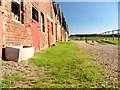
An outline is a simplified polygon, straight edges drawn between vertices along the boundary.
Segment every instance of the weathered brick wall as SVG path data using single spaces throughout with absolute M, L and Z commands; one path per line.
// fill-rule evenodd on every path
M 3 36 L 2 23 L 2 7 L 0 5 L 0 60 L 2 57 L 2 50 L 3 40 Z
M 57 30 L 56 25 L 56 18 L 53 6 L 52 4 L 52 10 L 53 14 L 52 14 L 53 26 L 53 35 L 54 33 L 53 38 L 53 44 L 57 43 L 56 42 L 56 28 Z
M 69 35 L 69 34 L 66 30 L 65 32 L 65 41 L 68 41 Z
M 49 0 L 45 0 L 45 1 L 39 4 L 40 5 L 39 8 L 40 12 L 44 14 L 44 22 L 45 26 L 44 24 L 45 32 L 41 32 L 41 36 L 42 36 L 44 37 L 40 37 L 41 43 L 41 49 L 46 49 L 48 46 L 48 30 L 47 19 L 47 15 L 51 16 L 50 15 L 50 4 Z
M 31 12 L 30 7 L 30 3 L 24 3 L 24 12 L 25 10 L 24 14 L 25 18 L 24 16 L 24 23 L 26 24 L 22 24 L 18 21 L 12 19 L 12 14 L 10 6 L 11 8 L 11 2 L 6 2 L 8 1 L 4 2 L 4 7 L 3 5 L 4 9 L 3 20 L 4 27 L 3 25 L 4 29 L 4 42 L 5 46 L 18 45 L 32 45 L 31 38 L 32 40 L 31 35 L 31 15 L 30 10 Z
M 4 34 L 3 35 L 3 45 L 7 46 L 18 45 L 25 45 L 30 46 L 35 44 L 33 44 L 33 40 L 32 33 L 33 35 L 32 16 L 32 6 L 33 6 L 40 12 L 38 13 L 43 13 L 44 17 L 44 24 L 45 32 L 42 32 L 41 27 L 41 22 L 38 22 L 39 25 L 38 30 L 39 37 L 38 39 L 40 43 L 39 42 L 38 48 L 40 48 L 40 50 L 46 49 L 48 46 L 48 25 L 47 18 L 48 20 L 47 16 L 51 17 L 50 16 L 50 0 L 44 0 L 44 2 L 24 2 L 23 6 L 24 12 L 24 24 L 23 24 L 18 21 L 12 19 L 11 4 L 12 3 L 8 1 L 4 1 L 3 6 L 4 10 L 3 17 L 3 27 L 2 29 Z M 53 24 L 53 34 L 50 39 L 51 39 L 51 43 L 54 44 L 55 44 L 56 40 L 56 35 L 59 42 L 62 38 L 61 37 L 61 28 L 60 23 L 58 18 L 57 17 L 59 16 L 55 16 L 54 11 L 52 6 L 52 12 L 53 12 L 52 16 Z M 57 24 L 57 28 L 56 26 Z M 56 34 L 57 32 L 57 36 Z
M 40 49 L 43 50 L 47 48 L 48 46 L 48 32 L 47 19 L 47 15 L 50 15 L 50 4 L 49 0 L 46 0 L 46 1 L 38 3 L 32 3 L 32 5 L 34 5 L 39 11 L 40 14 L 41 12 L 44 16 L 44 22 L 45 26 L 44 24 L 45 32 L 42 32 L 41 28 L 41 24 L 39 21 L 40 25 L 39 29 L 40 39 L 39 37 L 40 41 Z M 41 18 L 41 17 L 40 16 L 40 18 Z
M 42 40 L 41 44 L 41 47 L 44 47 L 42 45 L 44 45 L 46 47 L 48 47 L 50 41 L 50 45 L 55 44 L 56 40 L 55 42 L 56 38 L 55 40 L 55 20 L 54 22 L 55 17 L 54 12 L 53 11 L 54 11 L 52 6 L 52 12 L 53 12 L 52 17 L 52 18 L 50 16 L 50 0 L 45 0 L 44 2 L 39 4 L 40 5 L 39 9 L 41 13 L 42 12 L 44 14 L 45 20 L 45 32 L 41 32 L 42 36 L 45 36 L 42 38 L 41 36 L 41 42 Z M 50 23 L 49 21 L 48 23 L 48 18 L 49 16 L 52 20 L 53 22 L 52 21 L 53 25 L 53 36 L 52 33 L 52 28 L 50 27 L 52 27 Z M 49 29 L 49 34 L 48 32 Z M 50 34 L 50 38 L 49 36 Z M 44 42 L 44 43 L 43 44 L 43 42 Z M 46 44 L 47 44 L 47 45 L 46 46 Z
M 62 26 L 61 25 L 57 14 L 55 18 L 56 19 L 57 29 L 57 41 L 61 41 L 62 40 L 61 35 Z
M 41 14 L 41 11 L 44 15 L 45 28 L 45 32 L 42 32 L 40 27 L 39 29 L 39 32 L 40 36 L 39 41 L 40 39 L 40 49 L 43 49 L 48 47 L 48 34 L 47 19 L 47 15 L 51 16 L 50 15 L 50 4 L 49 0 L 44 1 L 46 2 L 39 2 L 41 3 L 35 2 L 37 3 L 33 2 L 24 2 L 24 24 L 21 24 L 20 22 L 13 20 L 12 19 L 11 15 L 12 16 L 11 8 L 9 7 L 11 7 L 11 3 L 9 2 L 4 2 L 4 14 L 3 18 L 4 17 L 3 21 L 4 27 L 4 42 L 5 46 L 16 45 L 33 45 L 32 36 L 32 19 L 31 15 L 32 17 L 31 13 L 32 13 L 31 11 L 32 5 L 36 6 L 34 7 L 38 9 Z
M 62 32 L 62 41 L 66 41 L 66 33 L 63 27 Z
M 58 22 L 57 25 L 57 41 L 61 41 L 61 26 Z
M 48 45 L 47 40 L 49 39 L 47 39 L 45 34 L 43 33 L 45 32 L 40 32 L 40 50 L 42 50 L 46 49 Z

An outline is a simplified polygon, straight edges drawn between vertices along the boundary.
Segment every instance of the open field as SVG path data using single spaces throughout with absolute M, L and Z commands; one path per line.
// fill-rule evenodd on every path
M 114 38 L 109 38 L 111 39 L 104 39 L 96 40 L 101 43 L 106 43 L 113 44 L 120 45 L 120 39 L 116 38 L 112 39 Z
M 12 87 L 37 88 L 93 88 L 91 87 L 98 88 L 104 88 L 113 87 L 113 88 L 117 87 L 117 81 L 113 79 L 109 80 L 106 77 L 107 74 L 108 76 L 110 72 L 107 69 L 103 70 L 102 66 L 97 64 L 96 63 L 96 59 L 97 58 L 93 57 L 93 52 L 84 50 L 82 46 L 79 44 L 74 44 L 77 42 L 58 42 L 55 47 L 51 47 L 44 51 L 43 51 L 36 53 L 34 57 L 29 60 L 29 62 L 21 62 L 17 63 L 13 62 L 3 62 L 3 64 L 1 69 L 3 74 L 3 76 L 1 80 L 0 87 Z
M 117 38 L 119 37 L 113 37 L 115 38 L 111 37 L 104 37 L 90 36 L 83 37 L 75 36 L 71 36 L 70 39 L 73 40 L 83 41 L 87 40 L 88 41 L 92 41 L 90 40 L 96 41 L 100 43 L 107 43 L 111 44 L 120 45 L 120 39 Z
M 87 39 L 88 40 L 97 40 L 102 38 L 100 37 L 96 37 L 92 36 L 88 37 L 82 37 L 74 36 L 69 38 L 71 39 L 69 40 L 77 40 L 82 41 Z

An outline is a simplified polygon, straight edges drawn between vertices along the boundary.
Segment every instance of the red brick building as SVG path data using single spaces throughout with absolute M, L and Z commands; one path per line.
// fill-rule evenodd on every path
M 3 22 L 2 17 L 2 12 L 1 1 L 0 3 L 0 58 L 2 55 L 2 51 L 3 39 L 3 35 L 2 24 L 2 20 Z
M 61 12 L 60 5 L 60 4 L 53 3 L 54 10 L 55 14 L 55 23 L 56 29 L 55 27 L 56 31 L 56 41 L 68 41 L 69 34 L 68 30 L 68 26 L 65 20 L 65 18 L 63 12 Z
M 22 0 L 15 0 L 7 1 L 4 0 L 0 1 L 0 58 L 1 56 L 1 49 L 3 45 L 6 46 L 14 46 L 18 45 L 27 46 L 31 46 L 35 47 L 35 51 L 39 51 L 45 49 L 49 46 L 53 45 L 57 41 L 67 41 L 68 35 L 68 29 L 66 28 L 65 19 L 63 23 L 62 21 L 60 7 L 60 5 L 53 2 L 49 0 L 44 0 L 44 2 L 29 2 Z

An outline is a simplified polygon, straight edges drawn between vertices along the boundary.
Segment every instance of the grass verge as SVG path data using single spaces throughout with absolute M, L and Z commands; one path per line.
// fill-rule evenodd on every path
M 39 80 L 37 80 L 37 82 L 35 86 L 32 87 L 37 88 L 89 88 L 96 87 L 94 88 L 101 87 L 105 87 L 103 88 L 109 87 L 108 83 L 106 82 L 104 76 L 107 72 L 103 71 L 98 65 L 92 64 L 90 63 L 95 61 L 95 59 L 93 58 L 91 58 L 91 53 L 87 52 L 83 52 L 81 51 L 79 46 L 71 42 L 58 42 L 56 45 L 56 47 L 51 47 L 44 51 L 42 51 L 38 53 L 36 53 L 34 57 L 30 59 L 30 62 L 35 64 L 36 65 L 40 67 L 45 67 L 49 68 L 48 73 L 48 78 L 44 78 Z
M 102 88 L 117 87 L 117 83 L 115 82 L 114 81 L 109 83 L 108 79 L 103 76 L 109 73 L 107 72 L 102 70 L 100 66 L 93 64 L 94 61 L 95 63 L 95 59 L 91 57 L 91 54 L 93 54 L 89 52 L 85 52 L 81 51 L 79 46 L 71 42 L 58 42 L 55 47 L 51 47 L 44 51 L 43 51 L 36 53 L 35 53 L 34 57 L 29 60 L 31 64 L 32 63 L 38 66 L 38 68 L 35 75 L 33 74 L 31 74 L 28 78 L 28 75 L 21 76 L 18 74 L 5 74 L 3 80 L 0 80 L 0 87 L 6 88 L 11 87 L 19 87 L 19 85 L 21 85 L 26 84 L 27 88 Z M 17 71 L 24 72 L 24 71 L 17 70 Z M 40 68 L 40 72 L 39 70 Z
M 103 39 L 97 40 L 97 42 L 102 43 L 107 43 L 111 44 L 120 45 L 120 40 L 118 40 L 118 38 L 113 39 L 115 40 L 111 39 Z
M 0 88 L 7 88 L 11 87 L 16 84 L 16 82 L 20 81 L 24 81 L 25 79 L 25 78 L 16 73 L 12 74 L 5 74 L 4 76 L 4 80 L 0 80 Z

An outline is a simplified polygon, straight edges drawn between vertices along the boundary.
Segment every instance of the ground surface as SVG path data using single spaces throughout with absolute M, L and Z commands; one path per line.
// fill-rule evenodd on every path
M 120 68 L 118 68 L 119 54 L 119 45 L 107 44 L 108 43 L 104 44 L 106 43 L 103 44 L 95 42 L 93 43 L 90 41 L 89 40 L 87 44 L 85 41 L 71 41 L 78 44 L 82 49 L 82 50 L 86 52 L 86 51 L 91 52 L 93 53 L 93 57 L 96 58 L 96 62 L 95 63 L 102 66 L 104 70 L 106 70 L 110 72 L 107 76 L 108 78 L 114 80 L 112 79 L 117 80 L 118 80 L 118 72 L 120 72 Z
M 0 80 L 5 79 L 7 80 L 3 82 L 7 84 L 7 86 L 4 83 L 5 87 L 24 87 L 24 88 L 31 87 L 73 87 L 75 88 L 79 86 L 80 87 L 106 87 L 105 85 L 109 85 L 113 87 L 116 87 L 116 83 L 118 79 L 118 47 L 117 45 L 105 44 L 100 44 L 96 42 L 93 44 L 90 42 L 86 43 L 83 41 L 71 41 L 79 45 L 80 46 L 81 52 L 79 52 L 79 48 L 75 48 L 75 46 L 74 45 L 70 43 L 62 43 L 59 45 L 41 53 L 36 55 L 35 56 L 32 60 L 35 64 L 33 64 L 28 61 L 22 62 L 17 63 L 12 61 L 5 61 L 1 62 L 2 64 L 0 68 L 0 76 Z M 99 73 L 103 73 L 97 68 L 98 67 L 93 65 L 97 64 L 101 66 L 105 70 L 110 72 L 104 75 L 106 75 L 104 81 L 101 81 L 102 84 L 100 84 L 99 77 Z M 7 73 L 10 74 L 6 76 L 9 78 L 4 77 L 3 79 L 3 76 Z M 92 60 L 94 61 L 90 60 L 95 57 L 96 61 Z M 56 58 L 56 59 L 58 61 L 52 60 Z M 93 53 L 91 54 L 87 53 L 89 52 Z M 91 64 L 85 64 L 88 62 Z M 104 84 L 107 82 L 109 82 L 108 84 Z M 13 75 L 14 73 L 18 75 Z M 58 53 L 53 53 L 53 52 L 57 52 Z M 48 58 L 47 60 L 46 62 L 46 58 Z M 73 61 L 70 60 L 74 60 L 74 64 Z M 72 53 L 73 55 L 73 56 L 71 55 Z M 91 57 L 88 56 L 91 55 Z M 79 54 L 81 55 L 76 55 Z M 67 61 L 69 60 L 70 62 Z M 77 61 L 80 60 L 82 61 Z M 85 63 L 84 60 L 86 61 Z M 95 82 L 90 82 L 93 81 Z M 65 56 L 66 54 L 66 58 Z M 68 76 L 69 74 L 69 78 Z M 98 78 L 97 76 L 98 74 Z
M 40 76 L 42 79 L 44 75 L 45 78 L 45 69 L 43 69 L 45 68 L 41 69 L 34 65 L 26 61 L 25 62 L 21 62 L 17 63 L 12 61 L 2 61 L 2 65 L 0 69 L 0 70 L 2 73 L 1 74 L 1 78 L 0 79 L 4 79 L 3 75 L 4 76 L 6 74 L 8 74 L 12 77 L 10 80 L 8 78 L 10 77 L 8 75 L 7 78 L 8 76 L 7 80 L 9 80 L 9 81 L 6 81 L 6 83 L 5 87 L 14 87 L 15 84 L 15 87 L 22 87 L 26 88 L 29 86 L 27 85 L 32 85 L 30 82 L 30 81 L 38 79 L 38 75 L 40 80 Z M 16 81 L 14 79 L 15 79 L 13 76 L 12 78 L 13 75 L 14 74 L 20 75 L 16 78 L 19 78 L 19 76 L 23 77 L 25 79 L 18 82 Z M 14 80 L 14 83 L 11 84 L 11 80 L 13 82 L 13 80 Z

